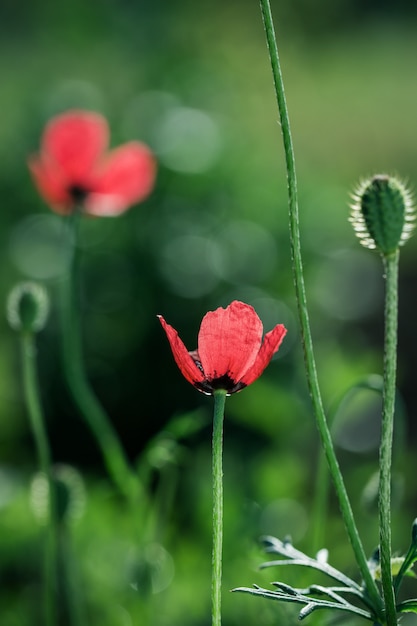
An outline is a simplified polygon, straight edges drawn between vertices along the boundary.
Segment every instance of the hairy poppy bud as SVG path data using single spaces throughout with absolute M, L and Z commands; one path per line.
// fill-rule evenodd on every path
M 64 464 L 60 464 L 52 467 L 52 486 L 54 490 L 55 506 L 56 517 L 59 523 L 76 521 L 83 515 L 86 503 L 86 495 L 84 482 L 79 472 L 72 467 Z M 30 494 L 30 502 L 34 513 L 39 522 L 43 524 L 47 521 L 49 513 L 49 485 L 46 476 L 41 472 L 36 474 L 32 480 Z
M 376 175 L 369 179 L 363 181 L 353 195 L 352 210 L 350 220 L 361 244 L 370 249 L 377 249 L 385 256 L 392 254 L 410 238 L 413 230 L 415 217 L 411 194 L 405 186 L 399 179 L 386 175 Z
M 40 331 L 45 326 L 49 311 L 49 299 L 46 290 L 39 284 L 32 282 L 23 282 L 16 285 L 10 293 L 7 302 L 7 316 L 10 326 L 15 330 L 22 332 L 34 333 Z

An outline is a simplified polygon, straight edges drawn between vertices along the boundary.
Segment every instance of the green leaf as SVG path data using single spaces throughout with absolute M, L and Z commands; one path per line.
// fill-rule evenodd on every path
M 291 588 L 283 583 L 273 583 L 281 588 L 274 591 L 262 588 L 256 585 L 252 588 L 241 587 L 231 590 L 234 592 L 242 592 L 278 601 L 301 604 L 305 605 L 301 610 L 299 614 L 299 619 L 302 620 L 316 610 L 321 609 L 332 609 L 352 613 L 374 622 L 374 617 L 370 612 L 351 604 L 344 599 L 339 597 L 332 589 L 319 586 L 314 586 L 305 590 Z M 319 593 L 327 595 L 335 601 L 324 599 L 309 596 L 305 593 Z
M 397 611 L 403 613 L 417 613 L 417 599 L 410 599 L 404 601 L 397 605 Z
M 273 566 L 292 565 L 298 565 L 312 568 L 320 571 L 337 581 L 349 587 L 361 592 L 361 587 L 354 581 L 338 570 L 331 566 L 325 561 L 314 559 L 293 547 L 290 541 L 282 541 L 274 537 L 268 536 L 261 539 L 265 545 L 266 552 L 278 554 L 287 558 L 287 560 L 283 559 L 263 563 L 260 567 L 262 569 Z

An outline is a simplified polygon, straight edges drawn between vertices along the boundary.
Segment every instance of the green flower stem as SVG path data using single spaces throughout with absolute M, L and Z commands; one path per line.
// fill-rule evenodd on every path
M 288 113 L 275 33 L 269 0 L 260 0 L 271 64 L 280 118 L 286 162 L 289 203 L 290 237 L 293 262 L 293 271 L 308 384 L 318 428 L 348 535 L 359 568 L 375 611 L 380 614 L 382 610 L 382 599 L 375 582 L 370 572 L 364 550 L 357 529 L 349 500 L 334 449 L 323 406 L 314 357 L 305 290 L 300 240 L 296 172 L 293 146 Z
M 78 569 L 73 551 L 70 529 L 64 519 L 60 525 L 58 538 L 60 559 L 63 594 L 62 604 L 66 619 L 64 623 L 70 626 L 85 626 L 87 622 L 85 614 L 85 608 L 82 596 L 83 592 L 82 584 L 80 584 L 80 578 Z
M 139 480 L 130 467 L 124 451 L 116 433 L 107 415 L 89 385 L 85 371 L 82 349 L 77 297 L 78 293 L 78 260 L 77 247 L 80 213 L 76 212 L 68 218 L 68 223 L 71 251 L 69 274 L 62 282 L 62 296 L 61 301 L 63 326 L 62 330 L 64 367 L 70 389 L 74 399 L 81 413 L 85 418 L 101 449 L 108 472 L 120 490 L 134 506 L 139 495 L 143 495 Z
M 386 626 L 397 626 L 397 616 L 391 569 L 391 469 L 394 415 L 395 407 L 396 369 L 397 334 L 398 318 L 398 278 L 399 250 L 384 258 L 385 275 L 386 281 L 385 310 L 384 370 L 384 382 L 382 428 L 380 451 L 379 511 L 380 547 L 381 579 L 386 610 Z
M 223 425 L 226 394 L 226 390 L 218 390 L 214 392 L 214 409 L 213 428 L 212 451 L 213 495 L 213 542 L 212 565 L 212 626 L 221 626 L 221 591 L 222 569 L 222 549 L 223 527 L 223 471 L 222 467 L 223 447 Z
M 23 375 L 24 394 L 38 455 L 40 468 L 47 481 L 48 487 L 48 513 L 46 533 L 45 560 L 44 566 L 45 570 L 45 626 L 52 626 L 56 624 L 57 607 L 56 596 L 56 583 L 58 570 L 57 531 L 55 493 L 51 472 L 51 457 L 40 399 L 36 365 L 36 348 L 33 334 L 28 332 L 22 332 L 20 336 L 21 340 L 21 348 Z
M 325 546 L 326 529 L 326 525 L 328 517 L 330 480 L 329 476 L 327 460 L 322 448 L 319 449 L 318 462 L 316 471 L 315 482 L 314 497 L 312 515 L 312 533 L 311 531 L 313 552 L 315 554 Z

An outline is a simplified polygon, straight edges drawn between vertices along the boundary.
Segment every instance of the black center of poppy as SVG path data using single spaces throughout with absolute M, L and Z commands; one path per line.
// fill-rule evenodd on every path
M 196 388 L 207 394 L 212 395 L 214 391 L 221 389 L 225 390 L 228 396 L 239 391 L 245 387 L 246 385 L 240 382 L 236 383 L 229 375 L 226 374 L 222 376 L 209 381 L 210 380 L 199 381 L 194 383 Z
M 71 185 L 68 190 L 68 192 L 75 205 L 82 205 L 86 199 L 88 195 L 88 190 L 83 187 L 79 185 Z

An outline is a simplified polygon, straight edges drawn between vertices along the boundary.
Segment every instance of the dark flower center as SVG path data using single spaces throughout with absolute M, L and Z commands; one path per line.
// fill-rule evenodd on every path
M 245 383 L 237 382 L 227 374 L 223 375 L 210 380 L 206 379 L 202 381 L 195 381 L 194 386 L 207 395 L 212 395 L 217 390 L 222 389 L 226 391 L 228 396 L 242 389 L 246 386 Z M 204 374 L 204 370 L 197 350 L 189 352 L 199 370 Z
M 221 389 L 225 390 L 228 395 L 238 392 L 246 386 L 244 383 L 234 381 L 228 374 L 222 376 L 209 381 L 210 380 L 199 381 L 194 383 L 195 387 L 204 393 L 208 395 L 212 395 L 215 390 Z
M 89 193 L 89 191 L 83 187 L 79 185 L 71 185 L 68 190 L 68 194 L 69 194 L 74 204 L 80 206 L 84 203 Z

